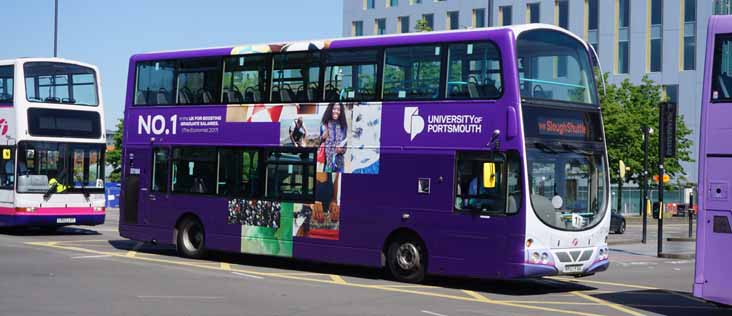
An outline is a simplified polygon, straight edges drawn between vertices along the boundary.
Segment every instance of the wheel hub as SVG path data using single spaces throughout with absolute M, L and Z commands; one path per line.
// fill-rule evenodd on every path
M 396 255 L 397 263 L 401 269 L 406 270 L 411 270 L 420 266 L 420 258 L 419 251 L 416 246 L 410 243 L 405 243 L 400 245 L 397 251 Z

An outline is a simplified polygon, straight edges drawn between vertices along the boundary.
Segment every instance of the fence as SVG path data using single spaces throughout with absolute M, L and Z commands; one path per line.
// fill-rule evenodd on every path
M 619 209 L 621 214 L 628 215 L 641 215 L 641 190 L 637 187 L 632 187 L 630 188 L 623 188 L 621 206 Z M 668 190 L 664 189 L 664 203 L 677 203 L 682 204 L 686 203 L 684 200 L 684 190 Z M 617 186 L 613 186 L 611 189 L 611 209 L 618 209 L 617 192 Z M 649 189 L 649 196 L 652 202 L 658 201 L 658 189 Z

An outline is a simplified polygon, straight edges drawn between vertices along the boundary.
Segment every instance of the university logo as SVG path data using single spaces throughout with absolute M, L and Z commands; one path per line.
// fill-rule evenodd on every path
M 419 114 L 419 107 L 404 107 L 404 129 L 406 133 L 410 135 L 410 141 L 414 139 L 417 135 L 423 132 L 425 126 L 425 122 L 423 118 Z
M 0 119 L 0 136 L 4 136 L 7 134 L 9 126 L 7 120 L 3 119 Z

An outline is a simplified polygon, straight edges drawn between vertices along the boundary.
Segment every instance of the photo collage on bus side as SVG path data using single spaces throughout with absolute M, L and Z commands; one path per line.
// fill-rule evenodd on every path
M 277 159 L 310 162 L 305 168 L 311 168 L 315 164 L 315 170 L 307 170 L 315 173 L 314 194 L 314 203 L 273 202 L 242 199 L 233 199 L 229 201 L 228 223 L 242 225 L 242 252 L 286 256 L 292 256 L 292 237 L 328 239 L 335 240 L 339 238 L 343 174 L 378 174 L 381 138 L 381 102 L 334 102 L 329 103 L 293 103 L 278 105 L 251 104 L 227 106 L 226 123 L 252 123 L 271 122 L 279 124 L 279 145 L 283 148 L 300 149 L 290 154 L 283 154 Z M 302 43 L 282 47 L 274 45 L 238 47 L 233 50 L 236 54 L 319 49 L 324 47 L 324 43 Z M 296 176 L 289 179 L 296 182 L 309 181 Z M 307 153 L 303 154 L 301 149 L 308 149 Z

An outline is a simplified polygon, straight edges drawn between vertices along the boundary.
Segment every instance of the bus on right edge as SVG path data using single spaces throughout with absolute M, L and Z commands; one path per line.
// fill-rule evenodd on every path
M 699 179 L 698 183 L 699 201 L 696 253 L 696 268 L 694 286 L 694 295 L 702 299 L 732 306 L 732 272 L 729 265 L 732 260 L 732 198 L 730 194 L 730 182 L 732 182 L 732 120 L 732 16 L 712 16 L 709 20 L 703 88 L 699 160 Z

